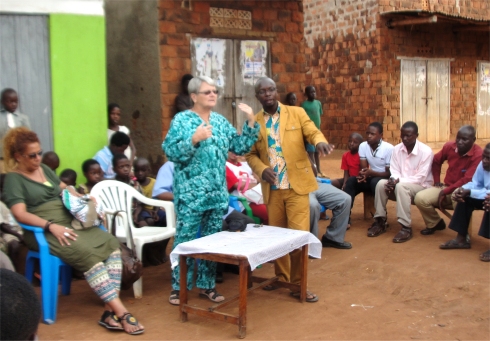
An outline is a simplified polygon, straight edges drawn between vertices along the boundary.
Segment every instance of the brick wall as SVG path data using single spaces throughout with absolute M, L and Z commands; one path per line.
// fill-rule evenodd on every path
M 476 69 L 478 60 L 490 60 L 490 34 L 486 32 L 466 32 L 452 33 L 452 25 L 448 24 L 417 25 L 412 27 L 408 26 L 390 30 L 381 21 L 379 25 L 382 64 L 388 76 L 383 90 L 382 105 L 388 112 L 383 122 L 386 126 L 395 128 L 391 135 L 396 143 L 398 141 L 400 124 L 400 60 L 396 60 L 396 56 L 434 58 L 454 58 L 450 63 L 450 138 L 454 138 L 459 128 L 466 124 L 476 125 L 476 102 L 477 74 Z
M 435 12 L 447 14 L 453 16 L 473 19 L 478 20 L 490 20 L 490 2 L 487 0 L 379 0 L 380 13 L 392 11 L 407 10 L 419 9 L 431 12 Z
M 450 24 L 415 25 L 388 29 L 385 24 L 387 18 L 382 18 L 379 14 L 378 1 L 367 1 L 345 0 L 329 1 L 305 0 L 305 35 L 308 45 L 306 49 L 307 59 L 307 74 L 306 83 L 315 85 L 319 94 L 319 99 L 324 105 L 325 116 L 322 120 L 322 130 L 329 140 L 340 148 L 346 148 L 349 133 L 356 131 L 362 133 L 371 121 L 381 121 L 385 127 L 384 138 L 394 143 L 399 143 L 400 115 L 400 61 L 396 57 L 455 58 L 451 63 L 450 124 L 450 136 L 454 137 L 459 127 L 464 124 L 476 124 L 476 60 L 490 60 L 490 34 L 486 32 L 465 32 L 453 33 Z M 345 16 L 354 13 L 358 11 L 359 15 L 354 22 Z M 412 3 L 407 1 L 388 1 L 392 3 Z M 348 7 L 352 12 L 346 13 Z M 381 5 L 384 0 L 378 0 Z
M 326 137 L 339 148 L 346 148 L 349 133 L 356 131 L 363 133 L 367 122 L 378 120 L 382 120 L 385 115 L 385 109 L 379 107 L 381 100 L 381 96 L 378 92 L 386 75 L 380 75 L 382 68 L 379 57 L 379 45 L 376 28 L 378 4 L 376 0 L 326 0 L 322 1 L 304 0 L 305 14 L 305 37 L 308 45 L 306 49 L 307 61 L 306 83 L 315 85 L 318 99 L 323 103 L 324 115 L 321 128 Z
M 305 47 L 303 41 L 303 7 L 301 1 L 194 1 L 190 2 L 192 8 L 182 8 L 190 3 L 180 1 L 166 0 L 159 0 L 160 53 L 160 67 L 163 137 L 167 134 L 174 109 L 174 100 L 180 89 L 180 80 L 182 75 L 191 71 L 190 41 L 192 37 L 205 37 L 251 40 L 266 40 L 270 42 L 272 78 L 277 82 L 279 93 L 283 99 L 285 94 L 292 91 L 299 94 L 304 86 L 305 76 Z M 210 27 L 209 7 L 217 7 L 252 11 L 252 30 Z

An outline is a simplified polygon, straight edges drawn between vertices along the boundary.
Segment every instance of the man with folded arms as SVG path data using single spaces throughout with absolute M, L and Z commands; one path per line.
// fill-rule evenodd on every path
M 453 199 L 458 202 L 455 209 L 453 216 L 449 224 L 449 228 L 457 232 L 456 238 L 440 245 L 440 249 L 468 249 L 472 246 L 466 239 L 470 220 L 474 210 L 485 210 L 479 231 L 479 235 L 490 240 L 490 143 L 485 146 L 482 156 L 482 160 L 478 166 L 473 176 L 472 181 L 453 191 Z M 480 261 L 490 262 L 490 250 L 480 254 Z
M 393 243 L 401 243 L 412 239 L 411 216 L 411 204 L 416 194 L 421 191 L 432 186 L 433 180 L 431 169 L 432 161 L 434 156 L 431 148 L 417 140 L 418 134 L 418 127 L 415 122 L 407 121 L 401 128 L 401 138 L 402 142 L 394 147 L 390 165 L 391 176 L 389 180 L 380 180 L 376 186 L 375 201 L 376 212 L 374 216 L 375 221 L 368 231 L 368 237 L 375 237 L 385 232 L 388 226 L 386 222 L 387 213 L 386 206 L 388 199 L 395 200 L 396 204 L 398 221 L 402 228 L 393 239 Z
M 432 165 L 432 173 L 434 180 L 434 187 L 419 191 L 415 197 L 414 201 L 421 213 L 426 225 L 425 229 L 421 230 L 421 235 L 429 235 L 433 234 L 438 230 L 445 230 L 446 224 L 436 211 L 436 207 L 442 211 L 446 209 L 453 210 L 458 202 L 451 200 L 451 194 L 459 187 L 471 181 L 477 167 L 481 160 L 482 151 L 481 147 L 475 144 L 476 138 L 476 132 L 474 127 L 467 125 L 460 128 L 457 134 L 455 141 L 450 141 L 445 144 L 441 151 L 435 154 Z M 442 164 L 447 160 L 449 166 L 446 172 L 444 183 L 440 182 Z

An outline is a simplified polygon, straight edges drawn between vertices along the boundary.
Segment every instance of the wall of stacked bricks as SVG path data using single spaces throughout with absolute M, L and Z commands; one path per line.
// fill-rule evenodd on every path
M 191 72 L 190 40 L 193 37 L 253 40 L 265 40 L 269 42 L 271 57 L 271 71 L 272 77 L 278 84 L 278 92 L 283 100 L 286 93 L 293 91 L 299 95 L 304 87 L 306 58 L 303 34 L 303 8 L 302 1 L 190 1 L 191 9 L 188 9 L 189 2 L 166 0 L 159 0 L 160 53 L 160 67 L 163 138 L 168 131 L 174 110 L 174 99 L 180 91 L 180 80 L 183 75 Z M 252 29 L 248 30 L 210 27 L 209 7 L 227 8 L 252 11 Z
M 400 27 L 390 30 L 385 26 L 386 19 L 379 16 L 381 4 L 389 3 L 389 10 L 398 10 L 397 4 L 412 9 L 415 1 L 355 0 L 304 0 L 307 67 L 306 85 L 311 84 L 317 87 L 318 98 L 324 105 L 324 115 L 321 128 L 326 137 L 339 148 L 346 148 L 349 134 L 355 131 L 363 133 L 370 122 L 379 121 L 383 123 L 385 139 L 393 143 L 399 143 L 400 115 L 400 61 L 396 57 L 455 58 L 451 63 L 450 84 L 451 88 L 450 107 L 450 138 L 453 138 L 461 124 L 476 124 L 476 65 L 478 60 L 490 60 L 489 32 L 465 32 L 453 33 L 450 25 L 441 23 Z M 484 4 L 477 0 L 481 9 Z M 447 5 L 448 1 L 439 1 Z

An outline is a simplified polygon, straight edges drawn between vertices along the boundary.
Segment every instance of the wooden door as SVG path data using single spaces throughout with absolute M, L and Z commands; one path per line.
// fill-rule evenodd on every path
M 19 93 L 19 111 L 28 116 L 31 124 L 31 129 L 37 133 L 44 151 L 53 150 L 52 119 L 51 90 L 51 83 L 49 57 L 48 17 L 44 15 L 0 15 L 0 89 L 13 88 Z
M 419 128 L 419 140 L 423 142 L 446 142 L 449 135 L 449 116 L 450 118 L 449 105 L 450 96 L 449 87 L 449 61 L 445 60 L 420 60 L 422 59 L 409 60 L 403 59 L 401 66 L 401 124 L 407 121 L 412 121 L 416 122 Z
M 257 79 L 270 74 L 270 59 L 267 41 L 257 41 L 205 38 L 192 38 L 191 45 L 192 75 L 207 75 L 215 80 L 219 93 L 218 102 L 214 110 L 224 116 L 240 131 L 246 118 L 244 113 L 236 109 L 239 102 L 243 102 L 251 106 L 255 112 L 260 111 L 260 104 L 255 98 L 254 84 Z
M 486 139 L 490 138 L 490 62 L 478 62 L 477 73 L 477 117 L 476 121 L 477 125 L 477 138 L 482 139 Z

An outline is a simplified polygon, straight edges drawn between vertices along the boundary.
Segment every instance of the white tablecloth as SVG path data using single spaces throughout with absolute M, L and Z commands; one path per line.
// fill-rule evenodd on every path
M 171 252 L 170 257 L 172 268 L 178 265 L 179 255 L 193 254 L 198 253 L 217 253 L 230 255 L 243 256 L 247 257 L 252 271 L 259 265 L 278 258 L 309 243 L 309 255 L 315 258 L 321 258 L 322 243 L 314 235 L 309 232 L 269 226 L 254 227 L 254 224 L 248 224 L 247 229 L 243 232 L 229 232 L 225 231 L 180 244 Z

